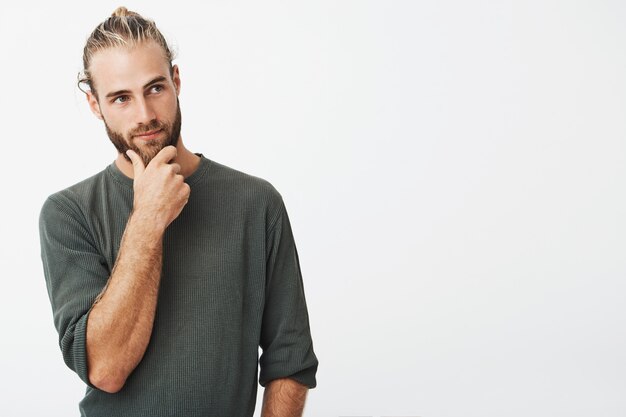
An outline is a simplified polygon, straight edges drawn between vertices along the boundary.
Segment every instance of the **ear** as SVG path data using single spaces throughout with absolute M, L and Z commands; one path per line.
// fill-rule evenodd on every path
M 177 64 L 172 67 L 172 79 L 176 89 L 177 95 L 177 97 L 180 93 L 181 82 L 180 79 L 179 68 Z
M 94 92 L 88 91 L 86 93 L 86 97 L 89 104 L 91 110 L 94 115 L 101 120 L 103 120 L 103 117 L 101 113 L 99 104 L 97 99 L 93 93 Z

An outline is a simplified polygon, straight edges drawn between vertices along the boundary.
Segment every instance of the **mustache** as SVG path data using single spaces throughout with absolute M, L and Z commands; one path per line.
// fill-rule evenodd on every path
M 156 130 L 160 130 L 167 127 L 167 124 L 163 123 L 162 123 L 156 120 L 152 120 L 149 124 L 143 127 L 135 129 L 129 133 L 131 134 L 129 135 L 134 136 L 144 134 L 148 132 Z

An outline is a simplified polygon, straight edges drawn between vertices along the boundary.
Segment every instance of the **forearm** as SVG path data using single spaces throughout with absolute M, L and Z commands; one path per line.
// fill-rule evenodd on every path
M 308 387 L 299 383 L 292 379 L 286 378 L 282 378 L 271 381 L 266 387 L 264 392 L 262 412 L 262 417 L 301 417 L 303 412 L 305 402 L 308 391 Z
M 134 211 L 130 217 L 122 238 L 117 259 L 107 285 L 95 302 L 90 314 L 87 325 L 87 354 L 90 383 L 108 392 L 118 392 L 127 378 L 143 357 L 151 336 L 157 301 L 162 263 L 162 246 L 163 230 L 151 224 L 152 220 Z

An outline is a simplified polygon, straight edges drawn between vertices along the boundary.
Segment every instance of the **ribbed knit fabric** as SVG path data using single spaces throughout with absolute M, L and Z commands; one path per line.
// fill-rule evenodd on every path
M 41 249 L 45 278 L 64 361 L 87 385 L 85 396 L 79 405 L 81 416 L 94 417 L 176 417 L 253 416 L 258 382 L 263 386 L 276 377 L 290 377 L 312 388 L 316 386 L 317 359 L 313 347 L 298 255 L 285 205 L 279 192 L 266 180 L 246 174 L 197 154 L 201 157 L 199 168 L 185 180 L 191 187 L 190 199 L 180 215 L 166 229 L 163 245 L 163 267 L 153 331 L 145 355 L 119 392 L 112 394 L 99 390 L 89 382 L 86 355 L 86 326 L 92 304 L 105 285 L 113 268 L 133 202 L 133 180 L 125 176 L 114 163 L 95 175 L 48 197 L 39 218 Z

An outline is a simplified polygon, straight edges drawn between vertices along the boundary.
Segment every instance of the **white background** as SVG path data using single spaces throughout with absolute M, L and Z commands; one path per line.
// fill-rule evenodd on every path
M 134 1 L 124 5 L 153 19 L 178 50 L 182 81 L 183 138 L 188 148 L 218 162 L 269 180 L 284 196 L 298 246 L 316 352 L 320 361 L 317 388 L 309 392 L 305 416 L 418 416 L 427 417 L 626 416 L 626 197 L 626 2 L 593 0 L 569 1 L 337 1 L 248 2 Z M 92 115 L 75 84 L 87 35 L 121 3 L 117 2 L 42 2 L 4 2 L 0 8 L 0 113 L 2 130 L 0 268 L 0 309 L 1 341 L 0 416 L 76 416 L 85 385 L 63 364 L 42 271 L 37 224 L 40 207 L 46 196 L 100 171 L 117 156 L 100 121 Z

